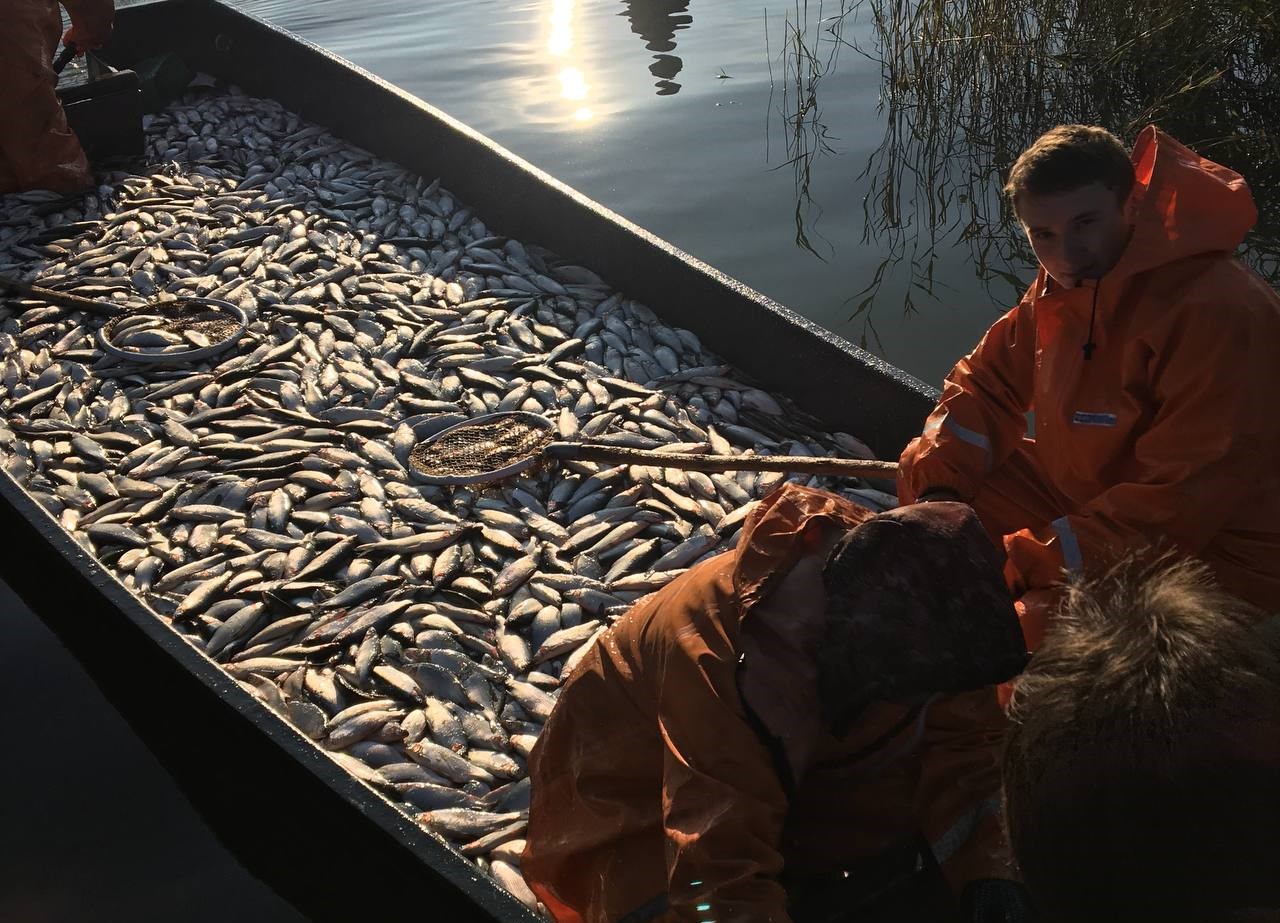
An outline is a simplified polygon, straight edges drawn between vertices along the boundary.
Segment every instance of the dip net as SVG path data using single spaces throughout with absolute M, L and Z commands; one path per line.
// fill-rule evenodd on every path
M 132 352 L 161 355 L 205 348 L 226 340 L 234 335 L 240 326 L 236 318 L 216 306 L 194 300 L 179 299 L 146 306 L 112 319 L 103 328 L 103 336 L 116 348 Z
M 545 418 L 526 412 L 489 415 L 455 425 L 416 445 L 410 453 L 410 466 L 420 478 L 429 482 L 451 484 L 483 483 L 513 474 L 535 464 L 540 459 L 543 448 L 553 439 L 553 424 Z

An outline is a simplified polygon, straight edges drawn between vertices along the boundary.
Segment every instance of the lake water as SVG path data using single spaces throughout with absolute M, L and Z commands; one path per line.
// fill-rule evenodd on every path
M 0 621 L 5 627 L 0 649 L 0 716 L 6 729 L 0 772 L 0 917 L 6 923 L 95 923 L 181 921 L 185 923 L 304 923 L 307 919 L 252 875 L 210 830 L 161 763 L 141 741 L 64 646 L 7 585 L 0 582 Z
M 236 0 L 236 5 L 340 54 L 474 127 L 520 156 L 665 239 L 856 343 L 864 336 L 862 319 L 848 320 L 859 299 L 849 300 L 871 282 L 890 245 L 882 236 L 868 240 L 863 201 L 873 178 L 859 176 L 884 142 L 885 120 L 879 113 L 881 66 L 850 46 L 874 47 L 870 17 L 860 10 L 839 20 L 840 4 L 745 3 L 734 0 L 437 0 L 428 5 L 402 0 Z M 902 264 L 888 270 L 872 316 L 886 359 L 933 384 L 1011 302 L 1015 292 L 1006 284 L 995 302 L 973 271 L 967 246 L 938 262 L 934 277 L 945 297 L 935 303 L 915 290 L 920 316 L 902 316 L 908 276 Z M 797 245 L 798 170 L 807 161 L 809 201 L 800 201 L 801 227 L 813 250 Z M 796 49 L 800 43 L 819 59 L 812 65 Z

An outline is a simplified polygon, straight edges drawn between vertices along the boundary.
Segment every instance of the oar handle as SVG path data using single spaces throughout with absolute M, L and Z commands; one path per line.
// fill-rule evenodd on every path
M 607 445 L 554 442 L 545 447 L 544 454 L 554 459 L 631 464 L 715 472 L 734 471 L 772 471 L 855 477 L 894 478 L 898 467 L 896 462 L 796 456 L 732 456 L 650 451 Z
M 121 308 L 68 293 L 32 285 L 15 278 L 0 274 L 0 289 L 10 289 L 48 303 L 103 316 L 115 316 L 123 312 Z

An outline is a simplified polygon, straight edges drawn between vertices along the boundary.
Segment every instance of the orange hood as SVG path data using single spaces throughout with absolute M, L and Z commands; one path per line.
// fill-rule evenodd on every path
M 1135 169 L 1137 209 L 1133 236 L 1121 259 L 1107 276 L 1114 278 L 1131 276 L 1183 258 L 1207 252 L 1233 252 L 1256 222 L 1257 212 L 1247 183 L 1237 172 L 1199 156 L 1152 124 L 1140 133 L 1131 152 Z
M 847 531 L 873 517 L 871 512 L 828 492 L 806 487 L 790 482 L 785 482 L 762 500 L 747 518 L 734 552 L 733 585 L 740 604 L 737 618 L 740 623 L 753 606 L 771 590 L 774 580 L 791 569 L 805 549 L 805 534 L 808 529 L 821 523 Z

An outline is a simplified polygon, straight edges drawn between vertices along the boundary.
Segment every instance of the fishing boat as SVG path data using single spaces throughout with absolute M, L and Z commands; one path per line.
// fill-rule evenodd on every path
M 409 914 L 452 920 L 533 921 L 535 916 L 450 847 L 363 785 L 157 618 L 53 518 L 13 477 L 0 475 L 0 526 L 14 552 L 0 559 L 3 575 L 62 638 L 164 762 L 213 827 L 255 871 L 316 919 L 394 919 Z M 163 53 L 174 53 L 191 68 L 277 102 L 355 145 L 442 183 L 504 233 L 561 253 L 693 332 L 715 352 L 770 390 L 787 396 L 831 429 L 858 434 L 880 458 L 893 458 L 919 426 L 938 395 L 926 385 L 647 232 L 529 164 L 441 111 L 325 50 L 216 0 L 156 0 L 118 9 L 115 38 L 103 57 L 122 68 Z

